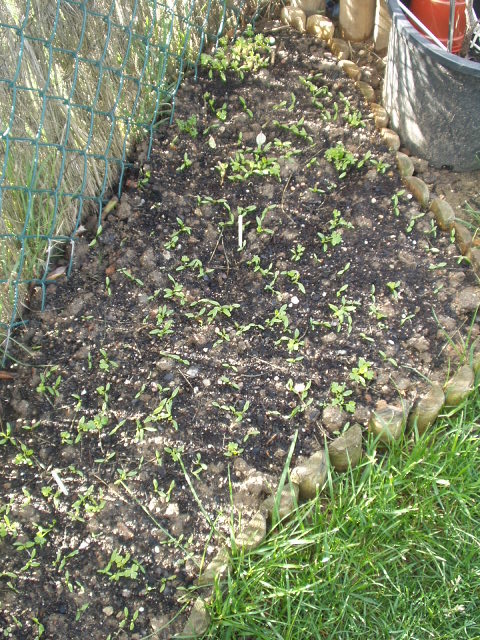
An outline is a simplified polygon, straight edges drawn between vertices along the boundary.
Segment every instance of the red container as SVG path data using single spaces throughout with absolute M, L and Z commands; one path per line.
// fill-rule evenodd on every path
M 447 47 L 449 34 L 450 0 L 411 0 L 410 9 L 421 22 Z M 466 30 L 465 0 L 456 0 L 453 38 L 452 53 L 458 53 L 462 46 Z M 428 37 L 417 25 L 413 25 L 426 37 Z

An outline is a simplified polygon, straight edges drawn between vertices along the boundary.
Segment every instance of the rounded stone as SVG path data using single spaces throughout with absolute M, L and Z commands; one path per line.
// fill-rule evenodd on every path
M 412 160 L 405 154 L 397 151 L 396 157 L 397 165 L 400 176 L 403 178 L 411 177 L 414 172 L 414 166 Z
M 302 500 L 307 500 L 315 498 L 318 492 L 323 488 L 327 475 L 327 463 L 324 451 L 318 451 L 311 456 L 302 464 L 294 468 L 291 473 L 291 481 L 299 485 L 299 498 Z
M 359 80 L 359 81 L 355 82 L 355 86 L 357 89 L 363 96 L 367 102 L 374 103 L 376 98 L 374 89 L 371 85 L 363 81 Z
M 437 224 L 441 230 L 450 232 L 453 227 L 455 220 L 455 215 L 452 207 L 447 201 L 439 198 L 432 199 L 430 206 L 430 210 L 434 215 Z
M 404 182 L 407 188 L 413 196 L 422 207 L 427 208 L 428 206 L 430 195 L 429 189 L 424 181 L 414 176 L 404 178 Z
M 454 223 L 455 236 L 455 240 L 458 247 L 463 255 L 468 255 L 473 241 L 471 232 L 469 230 L 465 225 L 458 221 Z
M 360 460 L 362 455 L 362 427 L 358 424 L 353 424 L 346 432 L 329 444 L 328 449 L 330 462 L 337 471 L 346 471 L 351 464 L 352 468 L 356 466 Z
M 343 40 L 339 38 L 333 38 L 330 45 L 332 53 L 340 60 L 346 60 L 350 58 L 350 49 L 348 44 Z
M 304 11 L 307 16 L 311 16 L 313 14 L 320 14 L 326 12 L 326 0 L 291 0 L 291 6 L 298 9 Z
M 374 119 L 375 125 L 377 129 L 382 129 L 387 127 L 389 122 L 389 117 L 387 112 L 381 104 L 375 103 L 371 103 L 370 106 Z
M 434 383 L 426 395 L 418 400 L 409 416 L 408 424 L 411 429 L 416 427 L 419 435 L 422 435 L 436 420 L 445 402 L 445 397 L 440 383 Z
M 340 431 L 344 424 L 346 419 L 346 414 L 340 406 L 334 405 L 327 405 L 324 409 L 322 413 L 322 422 L 325 427 L 329 432 L 333 432 Z
M 308 17 L 306 24 L 306 28 L 307 32 L 316 37 L 320 39 L 325 41 L 330 42 L 333 37 L 335 28 L 333 23 L 327 17 L 320 15 L 312 15 Z
M 306 28 L 306 15 L 303 10 L 288 6 L 284 6 L 281 11 L 280 17 L 282 22 L 301 32 L 305 32 Z
M 445 402 L 446 406 L 453 407 L 459 405 L 469 395 L 473 388 L 475 376 L 472 368 L 468 365 L 462 365 L 455 374 L 445 386 Z
M 387 405 L 385 408 L 373 411 L 368 424 L 368 429 L 374 436 L 378 437 L 381 442 L 388 444 L 394 440 L 398 440 L 402 437 L 406 424 L 406 412 L 404 408 Z
M 241 530 L 239 534 L 235 538 L 235 543 L 238 548 L 244 551 L 251 551 L 257 548 L 262 543 L 266 536 L 267 530 L 267 524 L 265 515 L 261 512 L 257 512 L 247 523 Z
M 356 81 L 360 80 L 361 75 L 361 71 L 357 64 L 350 60 L 340 60 L 338 64 L 340 68 L 344 71 L 347 76 L 353 80 Z
M 280 520 L 288 517 L 297 507 L 299 495 L 299 485 L 295 483 L 292 478 L 292 483 L 288 485 L 282 490 L 278 503 L 278 516 Z M 275 511 L 275 507 L 277 500 L 277 494 L 270 496 L 264 500 L 261 510 L 272 518 Z
M 480 248 L 476 247 L 472 247 L 470 250 L 469 257 L 471 265 L 474 270 L 477 274 L 478 275 L 480 275 Z
M 210 618 L 205 601 L 201 598 L 197 598 L 193 606 L 189 617 L 182 633 L 176 637 L 183 638 L 194 638 L 201 637 L 208 629 L 210 622 Z
M 217 553 L 201 574 L 197 581 L 197 586 L 204 586 L 214 584 L 215 580 L 221 580 L 225 575 L 228 568 L 230 557 L 229 551 L 226 547 L 222 547 Z
M 466 313 L 475 312 L 480 305 L 480 287 L 468 286 L 456 292 L 454 302 L 454 308 L 460 313 Z
M 380 128 L 380 135 L 382 140 L 389 150 L 395 152 L 399 150 L 400 146 L 400 140 L 399 136 L 395 132 L 390 129 L 386 128 Z

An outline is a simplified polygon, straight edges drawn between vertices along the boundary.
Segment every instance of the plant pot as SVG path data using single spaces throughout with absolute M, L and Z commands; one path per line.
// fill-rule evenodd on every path
M 450 7 L 450 0 L 411 0 L 410 9 L 421 22 L 446 46 L 448 45 L 449 31 Z M 466 31 L 466 23 L 465 0 L 456 0 L 455 4 L 453 42 L 452 52 L 458 54 L 461 50 Z
M 417 155 L 427 160 L 433 167 L 446 167 L 459 171 L 480 170 L 480 64 L 443 51 L 420 34 L 411 24 L 399 6 L 397 0 L 387 0 L 392 22 L 383 90 L 383 103 L 390 116 L 390 125 L 399 135 L 404 145 Z

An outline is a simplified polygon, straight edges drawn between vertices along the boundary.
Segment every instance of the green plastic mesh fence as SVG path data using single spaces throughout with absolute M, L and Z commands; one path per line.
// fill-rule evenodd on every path
M 4 0 L 0 5 L 0 339 L 2 364 L 6 361 L 13 330 L 23 323 L 29 297 L 37 287 L 41 288 L 43 310 L 47 285 L 60 274 L 55 265 L 58 255 L 69 255 L 69 264 L 63 270 L 70 275 L 77 231 L 86 212 L 95 210 L 100 228 L 104 208 L 115 192 L 120 196 L 123 177 L 136 142 L 147 138 L 149 156 L 155 129 L 161 121 L 173 115 L 174 98 L 187 67 L 196 70 L 205 45 L 214 46 L 226 28 L 236 31 L 245 16 L 256 17 L 257 4 L 246 6 L 246 0 L 43 0 Z

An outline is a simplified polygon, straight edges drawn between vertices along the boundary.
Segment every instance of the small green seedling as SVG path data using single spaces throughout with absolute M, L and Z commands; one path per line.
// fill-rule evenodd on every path
M 197 124 L 197 119 L 196 115 L 191 115 L 188 119 L 184 121 L 179 119 L 176 120 L 176 123 L 180 132 L 188 134 L 191 138 L 195 139 L 198 135 Z
M 401 285 L 401 281 L 390 281 L 386 283 L 387 288 L 389 289 L 394 299 L 398 299 L 399 295 L 399 289 Z
M 372 371 L 372 367 L 373 363 L 366 360 L 361 356 L 358 361 L 357 367 L 352 368 L 350 375 L 350 379 L 364 387 L 366 386 L 366 381 L 371 381 L 374 376 L 374 372 Z

